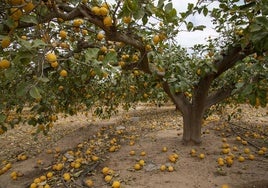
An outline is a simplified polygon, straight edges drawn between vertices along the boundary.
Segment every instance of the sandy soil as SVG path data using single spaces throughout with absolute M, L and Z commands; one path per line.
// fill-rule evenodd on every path
M 122 188 L 160 188 L 164 187 L 173 188 L 216 188 L 226 184 L 231 188 L 268 188 L 268 150 L 262 155 L 257 154 L 261 147 L 268 147 L 268 120 L 267 109 L 254 109 L 247 106 L 242 106 L 243 112 L 234 120 L 232 125 L 225 121 L 226 113 L 221 116 L 217 115 L 210 116 L 204 123 L 201 146 L 183 145 L 181 141 L 182 133 L 182 118 L 179 113 L 174 111 L 173 106 L 166 106 L 159 108 L 149 105 L 141 105 L 136 109 L 129 112 L 122 112 L 108 120 L 98 120 L 91 116 L 82 115 L 61 119 L 57 122 L 48 136 L 38 135 L 37 140 L 33 140 L 31 133 L 34 129 L 26 125 L 15 128 L 0 136 L 0 157 L 2 170 L 10 162 L 13 166 L 0 176 L 0 188 L 20 188 L 29 187 L 35 179 L 52 171 L 54 176 L 39 183 L 39 188 L 47 186 L 58 188 L 88 187 L 85 182 L 89 179 L 94 183 L 93 187 L 111 187 L 113 181 L 120 181 Z M 230 153 L 234 157 L 232 166 L 219 166 L 216 160 L 220 157 L 225 159 Z M 111 169 L 109 172 L 112 178 L 111 182 L 105 182 L 102 170 L 105 166 Z M 140 162 L 142 159 L 146 164 L 139 170 L 134 170 L 134 165 Z M 230 149 L 229 154 L 222 154 L 223 144 L 228 144 Z M 159 170 L 162 165 L 173 167 L 174 171 L 170 172 L 167 170 L 163 171 Z M 249 154 L 244 153 L 245 148 L 250 149 L 250 153 L 256 157 L 253 161 L 248 159 Z M 170 161 L 169 156 L 175 153 L 179 156 L 174 163 Z M 63 170 L 56 171 L 55 164 L 64 163 Z M 70 181 L 64 181 L 63 173 L 69 173 L 71 177 Z M 238 135 L 249 143 L 245 144 L 235 139 Z M 18 160 L 18 156 L 23 154 L 27 155 L 27 160 Z M 17 172 L 18 176 L 15 181 L 10 176 L 12 172 Z M 243 156 L 246 160 L 242 162 L 237 161 L 239 156 Z M 196 157 L 189 154 L 193 148 L 196 152 Z M 80 167 L 76 168 L 72 166 L 75 162 L 80 163 Z M 202 153 L 206 156 L 203 160 L 197 156 Z M 232 151 L 235 145 L 239 151 Z M 93 160 L 92 156 L 97 156 L 98 160 Z M 136 153 L 130 156 L 131 151 Z M 165 146 L 167 151 L 162 151 Z

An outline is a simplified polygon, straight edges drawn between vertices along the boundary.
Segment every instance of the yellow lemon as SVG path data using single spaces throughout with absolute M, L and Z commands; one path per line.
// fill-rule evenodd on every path
M 161 165 L 160 168 L 161 171 L 165 171 L 166 170 L 166 166 L 165 165 Z
M 137 164 L 134 165 L 134 169 L 136 170 L 140 170 L 141 169 L 141 165 L 137 163 Z
M 11 42 L 9 37 L 4 37 L 1 43 L 2 48 L 7 48 L 10 44 Z
M 102 173 L 105 175 L 109 174 L 110 170 L 108 167 L 104 167 L 102 170 Z
M 57 56 L 53 53 L 48 53 L 46 56 L 46 60 L 50 62 L 58 61 L 57 60 Z
M 112 180 L 112 176 L 108 175 L 106 175 L 104 179 L 106 183 L 107 182 L 110 182 Z
M 101 7 L 99 10 L 99 14 L 102 16 L 106 16 L 108 13 L 109 12 L 107 8 L 105 7 Z
M 94 184 L 92 180 L 91 179 L 87 179 L 86 178 L 85 183 L 88 187 L 93 187 Z
M 100 40 L 104 39 L 105 35 L 103 33 L 99 32 L 97 35 L 97 39 Z
M 123 21 L 125 24 L 129 24 L 131 21 L 132 20 L 130 16 L 125 16 L 124 18 L 123 16 Z
M 112 185 L 112 188 L 120 188 L 121 186 L 120 182 L 118 181 L 114 181 Z
M 100 8 L 96 6 L 95 6 L 91 8 L 91 11 L 94 13 L 92 14 L 99 15 L 100 15 Z
M 0 69 L 4 69 L 9 68 L 11 63 L 9 63 L 11 62 L 5 59 L 4 59 L 0 61 Z
M 66 70 L 61 70 L 60 72 L 60 76 L 63 77 L 67 77 L 68 73 Z
M 71 178 L 71 177 L 70 173 L 65 173 L 63 174 L 63 178 L 65 181 L 69 181 Z
M 160 41 L 160 39 L 159 35 L 155 35 L 153 38 L 153 42 L 156 46 Z
M 205 154 L 201 153 L 199 156 L 200 159 L 204 159 L 205 158 Z
M 63 39 L 65 39 L 67 36 L 67 32 L 63 30 L 62 29 L 59 33 L 59 36 Z
M 103 24 L 107 27 L 109 27 L 113 25 L 112 20 L 113 19 L 109 16 L 106 16 L 103 20 Z
M 46 174 L 47 178 L 51 178 L 53 176 L 53 172 L 49 172 Z

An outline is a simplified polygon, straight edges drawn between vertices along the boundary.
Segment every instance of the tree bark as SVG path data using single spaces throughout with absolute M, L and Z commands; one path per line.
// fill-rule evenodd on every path
M 183 112 L 183 142 L 186 144 L 192 143 L 195 144 L 201 144 L 201 133 L 202 121 L 204 113 L 204 109 L 199 106 L 195 105 L 190 105 L 185 112 L 184 114 Z

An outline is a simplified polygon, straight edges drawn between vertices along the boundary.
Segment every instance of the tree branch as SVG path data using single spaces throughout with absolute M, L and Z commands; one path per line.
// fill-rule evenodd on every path
M 235 88 L 235 84 L 231 85 L 228 86 L 224 87 L 223 87 L 209 95 L 206 101 L 205 108 L 207 109 L 211 106 L 218 103 L 219 102 L 224 100 L 225 99 L 226 99 L 232 95 L 232 92 Z
M 226 54 L 223 54 L 223 58 L 220 60 L 216 60 L 215 62 L 215 66 L 217 70 L 217 71 L 214 76 L 215 78 L 221 75 L 222 73 L 231 68 L 239 61 L 243 59 L 247 56 L 254 52 L 253 51 L 249 44 L 248 47 L 244 49 L 243 50 L 240 44 L 234 47 L 229 47 L 229 48 Z
M 186 98 L 182 92 L 176 94 L 171 92 L 170 87 L 168 83 L 169 82 L 164 81 L 162 82 L 164 91 L 165 91 L 175 105 L 176 106 L 176 110 L 177 108 L 181 113 L 185 114 L 186 109 L 187 111 L 186 107 L 189 106 L 190 103 L 189 102 Z

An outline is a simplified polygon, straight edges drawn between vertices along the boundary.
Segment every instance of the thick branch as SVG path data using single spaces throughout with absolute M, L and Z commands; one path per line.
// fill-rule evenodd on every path
M 213 81 L 214 77 L 210 75 L 211 76 L 202 77 L 197 85 L 195 86 L 193 96 L 193 100 L 192 104 L 195 106 L 198 106 L 198 109 L 203 110 L 202 114 L 206 109 L 206 104 L 207 98 L 211 84 Z
M 178 110 L 184 114 L 187 109 L 186 107 L 189 106 L 190 103 L 189 102 L 186 98 L 182 92 L 181 92 L 177 94 L 171 92 L 168 82 L 165 81 L 161 84 L 163 84 L 163 88 L 164 90 L 170 98 L 175 105 Z
M 238 45 L 234 47 L 230 47 L 226 53 L 227 54 L 224 54 L 222 59 L 215 62 L 215 66 L 217 70 L 217 71 L 214 76 L 215 76 L 215 78 L 221 75 L 222 73 L 231 68 L 239 61 L 244 59 L 244 58 L 254 52 L 253 51 L 248 45 L 248 48 L 242 49 L 241 45 Z
M 225 86 L 216 91 L 209 95 L 206 102 L 206 108 L 208 108 L 213 105 L 218 103 L 236 94 L 241 92 L 246 88 L 247 84 L 245 84 L 239 89 L 237 89 L 234 93 L 234 89 L 236 89 L 236 85 L 237 84 L 233 83 L 229 85 L 227 85 Z M 256 76 L 252 77 L 249 83 L 257 83 L 259 81 L 258 76 L 257 74 Z
M 211 106 L 217 104 L 219 102 L 224 101 L 222 100 L 226 99 L 232 95 L 232 91 L 235 89 L 235 85 L 231 85 L 227 87 L 224 87 L 220 89 L 217 91 L 216 91 L 209 95 L 209 98 L 208 96 L 205 106 L 206 110 L 207 109 Z
M 62 18 L 64 20 L 71 20 L 77 17 L 83 16 L 82 15 L 82 14 L 79 8 L 72 8 L 68 6 L 67 7 L 62 5 L 63 6 L 57 6 L 56 3 L 53 7 L 54 12 L 55 10 L 56 15 L 58 18 Z M 62 11 L 60 10 L 65 10 L 65 12 L 60 12 Z M 67 11 L 69 12 L 66 13 L 66 11 Z

